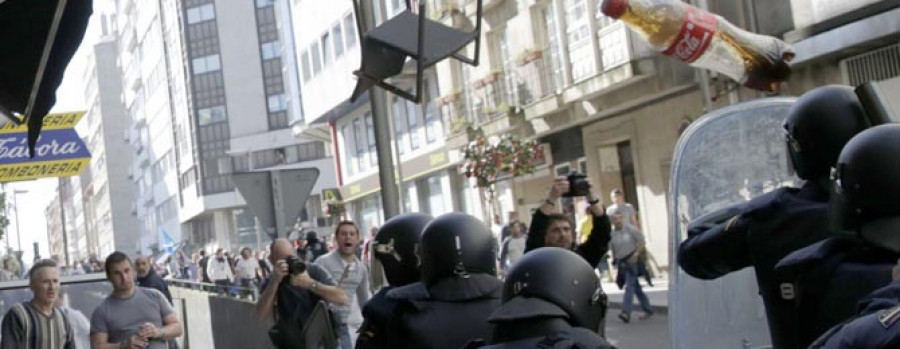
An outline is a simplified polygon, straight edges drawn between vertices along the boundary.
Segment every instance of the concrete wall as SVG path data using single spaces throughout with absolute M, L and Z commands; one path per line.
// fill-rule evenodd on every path
M 255 304 L 247 301 L 237 300 L 215 296 L 208 293 L 179 287 L 170 286 L 176 310 L 180 314 L 185 330 L 185 334 L 182 338 L 182 349 L 197 348 L 267 349 L 274 348 L 269 341 L 268 330 L 273 324 L 271 319 L 260 320 L 255 318 Z

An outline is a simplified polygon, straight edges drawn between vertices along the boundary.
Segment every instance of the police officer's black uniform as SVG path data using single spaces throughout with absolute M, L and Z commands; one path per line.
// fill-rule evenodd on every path
M 526 254 L 512 266 L 507 275 L 503 289 L 503 304 L 488 319 L 494 324 L 493 337 L 488 348 L 495 349 L 520 348 L 613 348 L 602 337 L 589 329 L 597 329 L 606 311 L 606 299 L 600 288 L 600 282 L 593 270 L 579 255 L 560 248 L 545 247 Z
M 796 293 L 794 298 L 801 345 L 809 344 L 828 329 L 848 319 L 856 313 L 857 302 L 873 291 L 890 283 L 892 268 L 900 256 L 900 203 L 896 198 L 900 191 L 900 124 L 888 124 L 874 127 L 857 135 L 842 150 L 835 169 L 834 192 L 830 214 L 836 223 L 832 230 L 845 233 L 848 237 L 835 237 L 792 253 L 776 265 L 776 271 L 788 277 L 794 282 Z M 836 343 L 840 343 L 842 337 L 836 337 Z
M 687 239 L 680 245 L 677 258 L 680 267 L 689 274 L 700 279 L 714 279 L 750 266 L 754 267 L 761 294 L 765 305 L 774 348 L 794 348 L 800 346 L 797 341 L 793 304 L 782 296 L 790 296 L 792 289 L 782 289 L 783 282 L 774 273 L 775 264 L 794 250 L 810 245 L 829 236 L 827 225 L 828 175 L 844 144 L 853 136 L 870 125 L 852 88 L 844 86 L 826 86 L 809 91 L 797 100 L 784 124 L 788 148 L 797 176 L 808 181 L 800 188 L 783 188 L 755 198 L 749 202 L 740 204 L 700 218 L 689 225 Z
M 502 284 L 496 277 L 496 253 L 493 247 L 493 237 L 487 226 L 474 217 L 458 213 L 450 213 L 436 218 L 424 228 L 419 253 L 422 281 L 393 289 L 386 294 L 388 298 L 398 301 L 397 316 L 398 327 L 396 337 L 403 341 L 391 346 L 397 348 L 459 348 L 474 338 L 490 338 L 490 328 L 487 318 L 500 303 Z
M 429 215 L 414 213 L 397 215 L 388 220 L 379 230 L 371 247 L 373 255 L 382 266 L 389 285 L 379 290 L 364 306 L 362 310 L 364 321 L 360 328 L 355 347 L 361 349 L 398 347 L 404 340 L 396 336 L 399 332 L 396 314 L 400 301 L 386 297 L 387 293 L 394 288 L 404 286 L 419 281 L 420 276 L 419 267 L 419 260 L 415 254 L 415 248 L 425 227 L 433 218 Z
M 843 349 L 860 348 L 900 348 L 900 294 L 900 281 L 894 281 L 893 283 L 872 293 L 859 303 L 860 310 L 857 315 L 829 330 L 815 341 L 809 348 Z

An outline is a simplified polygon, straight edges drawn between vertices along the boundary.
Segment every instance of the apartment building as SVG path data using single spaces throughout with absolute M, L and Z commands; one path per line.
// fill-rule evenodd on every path
M 264 245 L 268 238 L 260 239 L 255 219 L 231 181 L 231 174 L 235 172 L 297 167 L 322 167 L 320 181 L 325 187 L 333 176 L 325 143 L 311 139 L 294 137 L 289 126 L 292 120 L 302 118 L 298 112 L 300 95 L 296 90 L 296 65 L 282 61 L 284 22 L 278 19 L 288 15 L 276 10 L 275 1 L 171 0 L 149 1 L 121 0 L 117 3 L 118 32 L 121 44 L 119 62 L 123 72 L 123 98 L 133 123 L 128 138 L 135 155 L 131 175 L 137 189 L 137 197 L 131 211 L 140 221 L 141 249 L 147 252 L 164 234 L 176 241 L 185 241 L 194 248 L 203 248 L 251 246 L 257 248 Z M 310 205 L 300 218 L 307 220 L 320 214 L 319 205 Z

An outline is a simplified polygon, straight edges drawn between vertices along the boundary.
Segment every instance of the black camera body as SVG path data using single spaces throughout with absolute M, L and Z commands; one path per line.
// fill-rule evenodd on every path
M 288 266 L 288 270 L 291 275 L 297 275 L 301 274 L 306 271 L 307 267 L 305 262 L 298 258 L 294 256 L 287 256 L 286 261 Z
M 587 180 L 587 176 L 576 171 L 572 171 L 567 175 L 567 179 L 569 183 L 569 191 L 561 196 L 566 197 L 584 197 L 589 196 L 590 192 L 590 185 Z

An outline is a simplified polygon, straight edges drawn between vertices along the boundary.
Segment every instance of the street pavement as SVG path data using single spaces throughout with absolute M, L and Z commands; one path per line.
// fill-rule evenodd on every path
M 642 287 L 649 299 L 655 315 L 646 320 L 639 320 L 638 316 L 642 314 L 635 298 L 631 322 L 626 324 L 616 317 L 621 310 L 623 290 L 619 290 L 615 284 L 603 278 L 603 288 L 609 298 L 609 310 L 607 311 L 606 336 L 609 341 L 618 348 L 636 348 L 641 349 L 670 348 L 669 336 L 668 311 L 668 280 L 659 278 L 653 280 L 655 287 L 647 287 L 646 282 L 641 280 Z

